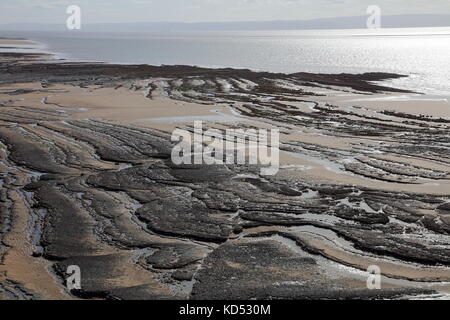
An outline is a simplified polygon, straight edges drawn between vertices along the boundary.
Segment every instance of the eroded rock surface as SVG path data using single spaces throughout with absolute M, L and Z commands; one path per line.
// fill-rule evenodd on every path
M 362 112 L 359 107 L 348 110 L 310 100 L 315 95 L 305 89 L 332 87 L 355 92 L 396 91 L 370 82 L 398 76 L 385 74 L 345 75 L 332 76 L 305 74 L 282 75 L 229 69 L 214 70 L 180 66 L 168 67 L 21 63 L 31 57 L 0 54 L 0 187 L 0 297 L 15 299 L 59 298 L 61 290 L 67 297 L 123 299 L 204 299 L 395 298 L 433 293 L 450 280 L 450 192 L 426 192 L 426 184 L 447 183 L 450 177 L 449 128 L 446 122 L 402 114 Z M 74 87 L 127 88 L 131 91 L 142 91 L 149 100 L 161 95 L 171 100 L 209 105 L 227 105 L 242 118 L 278 125 L 282 133 L 281 151 L 335 169 L 332 174 L 340 174 L 363 183 L 325 182 L 298 175 L 287 165 L 274 177 L 262 177 L 258 167 L 192 165 L 176 167 L 169 158 L 173 145 L 167 132 L 103 119 L 73 119 L 65 106 L 51 103 L 53 87 L 61 83 Z M 296 140 L 293 135 L 300 130 L 316 130 L 323 136 L 351 140 L 348 148 Z M 385 285 L 380 292 L 366 289 L 367 266 L 382 264 Z M 82 271 L 82 290 L 69 293 L 63 285 L 69 265 L 78 265 Z M 26 96 L 37 92 L 30 83 L 41 82 L 42 107 L 28 106 Z M 10 89 L 10 84 L 27 83 L 31 89 Z M 49 270 L 49 282 L 38 274 Z M 247 123 L 228 125 L 249 128 Z

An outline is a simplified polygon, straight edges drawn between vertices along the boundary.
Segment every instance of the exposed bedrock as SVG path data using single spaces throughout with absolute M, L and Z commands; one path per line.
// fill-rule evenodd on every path
M 245 240 L 233 241 L 222 246 L 209 255 L 197 277 L 192 293 L 192 299 L 313 299 L 362 299 L 393 298 L 409 294 L 430 293 L 430 290 L 396 289 L 376 291 L 350 287 L 345 282 L 345 277 L 336 277 L 332 272 L 336 265 L 326 266 L 323 260 L 300 249 L 293 252 L 287 245 L 283 244 L 283 238 L 269 239 L 254 241 Z
M 23 189 L 33 195 L 31 211 L 39 213 L 34 233 L 41 234 L 35 246 L 35 255 L 54 261 L 57 274 L 63 277 L 64 267 L 73 264 L 81 266 L 85 274 L 83 292 L 74 293 L 81 297 L 130 298 L 140 295 L 150 298 L 181 298 L 189 295 L 188 283 L 194 281 L 193 298 L 263 298 L 272 297 L 287 298 L 322 297 L 372 297 L 373 293 L 331 285 L 326 285 L 312 276 L 318 272 L 313 256 L 307 259 L 295 257 L 282 245 L 270 242 L 235 244 L 244 229 L 259 227 L 276 227 L 315 226 L 331 230 L 360 250 L 394 258 L 404 262 L 449 265 L 448 222 L 445 215 L 432 218 L 420 212 L 421 208 L 445 213 L 449 200 L 439 196 L 406 194 L 331 185 L 316 185 L 302 181 L 291 183 L 275 178 L 240 176 L 240 168 L 220 166 L 174 166 L 162 156 L 170 146 L 161 145 L 165 138 L 151 131 L 143 132 L 141 136 L 152 153 L 134 164 L 138 158 L 125 143 L 113 145 L 116 136 L 107 134 L 107 128 L 128 132 L 128 128 L 109 125 L 90 126 L 90 121 L 73 125 L 62 125 L 64 130 L 52 125 L 52 130 L 73 138 L 81 126 L 88 126 L 92 132 L 88 139 L 77 136 L 77 141 L 91 145 L 99 144 L 115 146 L 110 153 L 122 155 L 119 160 L 131 163 L 128 168 L 109 170 L 65 162 L 63 157 L 52 156 L 52 151 L 40 154 L 19 140 L 8 140 L 8 131 L 0 131 L 3 142 L 9 146 L 10 161 L 29 169 L 41 164 L 40 171 L 46 171 L 42 165 L 61 168 L 60 172 L 50 171 Z M 228 278 L 227 264 L 213 260 L 216 255 L 242 259 L 242 282 L 227 285 L 214 278 L 220 275 Z M 153 275 L 152 283 L 143 284 L 140 278 L 130 280 L 130 284 L 109 280 L 136 269 Z M 264 277 L 266 285 L 260 288 L 262 281 L 251 272 L 256 264 L 260 267 L 259 277 Z M 391 297 L 405 292 L 395 291 L 376 294 Z M 248 250 L 256 254 L 256 259 L 243 258 Z M 110 159 L 109 150 L 103 149 L 102 159 Z M 307 269 L 313 278 L 304 283 Z M 281 270 L 270 275 L 268 270 L 273 267 Z M 164 288 L 168 290 L 165 294 L 156 293 Z M 279 259 L 268 259 L 275 255 L 281 255 Z M 45 156 L 45 161 L 34 159 Z
M 175 166 L 170 159 L 172 144 L 168 133 L 103 119 L 72 120 L 70 113 L 57 112 L 63 107 L 42 101 L 43 109 L 10 101 L 34 93 L 27 89 L 4 89 L 0 109 L 0 296 L 15 299 L 31 299 L 54 296 L 50 289 L 37 292 L 30 288 L 42 288 L 45 283 L 70 297 L 117 299 L 210 299 L 389 298 L 432 293 L 422 288 L 450 279 L 447 273 L 450 266 L 450 194 L 421 191 L 399 191 L 395 189 L 430 186 L 448 181 L 450 176 L 449 127 L 437 118 L 412 117 L 404 114 L 375 112 L 354 107 L 347 110 L 309 100 L 313 97 L 305 88 L 330 87 L 357 92 L 396 91 L 376 85 L 371 82 L 399 76 L 386 74 L 345 75 L 277 74 L 228 69 L 215 70 L 182 66 L 164 67 L 81 64 L 20 64 L 15 56 L 8 56 L 8 62 L 0 64 L 0 84 L 41 82 L 45 94 L 51 94 L 52 86 L 60 83 L 78 87 L 127 88 L 131 91 L 142 91 L 149 100 L 163 97 L 181 102 L 226 106 L 243 119 L 275 124 L 281 131 L 281 152 L 349 179 L 339 183 L 325 182 L 298 175 L 282 166 L 278 176 L 262 177 L 258 166 L 208 165 Z M 380 291 L 366 290 L 366 261 L 397 265 L 410 273 L 390 272 L 387 282 L 402 279 Z M 30 261 L 39 262 L 39 270 L 48 270 L 53 281 L 34 282 L 14 271 Z M 63 287 L 69 265 L 78 265 L 82 271 L 82 290 L 70 293 Z M 295 138 L 300 132 L 317 132 L 319 139 L 314 143 Z M 247 123 L 228 126 L 248 129 L 253 127 Z M 370 183 L 371 187 L 362 187 L 353 180 Z M 302 165 L 300 170 L 311 170 Z

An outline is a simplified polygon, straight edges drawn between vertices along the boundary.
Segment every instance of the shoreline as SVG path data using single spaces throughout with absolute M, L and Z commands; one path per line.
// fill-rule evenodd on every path
M 346 72 L 338 73 L 329 73 L 323 72 L 319 73 L 311 72 L 295 72 L 291 73 L 283 72 L 275 72 L 267 70 L 251 69 L 241 67 L 223 66 L 194 65 L 188 64 L 164 64 L 156 65 L 144 63 L 120 62 L 113 62 L 98 60 L 88 60 L 69 58 L 68 53 L 58 53 L 51 51 L 44 50 L 43 54 L 55 57 L 54 62 L 59 61 L 67 63 L 91 64 L 94 65 L 101 64 L 115 66 L 143 66 L 163 68 L 165 67 L 178 66 L 190 67 L 213 70 L 221 70 L 225 69 L 234 70 L 244 70 L 259 73 L 282 74 L 288 76 L 288 75 L 301 74 L 309 75 L 317 77 L 325 77 L 333 75 L 340 75 L 347 76 L 345 75 L 356 77 L 360 75 L 379 75 L 379 78 L 375 76 L 372 82 L 373 82 L 374 86 L 378 86 L 381 88 L 386 89 L 385 92 L 391 91 L 394 92 L 415 93 L 409 89 L 396 87 L 393 83 L 391 86 L 387 85 L 383 82 L 404 78 L 408 78 L 408 76 L 397 73 L 381 71 L 368 71 L 360 73 L 350 73 Z M 15 39 L 18 41 L 24 41 L 32 44 L 33 43 L 39 45 L 34 49 L 39 50 L 45 49 L 48 45 L 38 41 L 22 38 L 24 39 Z M 418 94 L 425 94 L 425 93 L 416 93 Z M 10 40 L 14 40 L 12 37 Z
M 53 62 L 50 55 L 0 53 L 0 244 L 0 298 L 61 299 L 89 298 L 110 299 L 267 299 L 337 298 L 388 299 L 437 295 L 447 297 L 450 293 L 450 159 L 448 155 L 450 110 L 448 101 L 408 101 L 370 100 L 414 93 L 378 85 L 370 82 L 399 75 L 375 73 L 355 75 L 334 75 L 303 73 L 283 74 L 229 68 L 213 69 L 188 66 L 156 66 Z M 176 166 L 170 160 L 170 132 L 176 128 L 192 130 L 193 119 L 204 119 L 205 127 L 221 130 L 232 128 L 280 128 L 280 172 L 272 177 L 260 177 L 258 166 Z M 79 265 L 86 277 L 82 291 L 70 292 L 62 285 L 65 271 L 69 265 Z M 383 269 L 383 291 L 371 291 L 366 288 L 367 268 L 375 263 Z

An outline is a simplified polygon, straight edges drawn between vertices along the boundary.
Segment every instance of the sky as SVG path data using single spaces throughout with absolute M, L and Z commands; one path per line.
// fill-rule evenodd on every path
M 175 22 L 207 22 L 230 21 L 297 20 L 304 20 L 345 16 L 359 16 L 366 15 L 366 10 L 369 5 L 378 5 L 384 15 L 410 14 L 450 14 L 450 0 L 0 0 L 0 24 L 15 23 L 63 23 L 67 20 L 66 8 L 70 5 L 78 5 L 82 11 L 83 23 L 101 23 L 158 22 L 162 21 Z

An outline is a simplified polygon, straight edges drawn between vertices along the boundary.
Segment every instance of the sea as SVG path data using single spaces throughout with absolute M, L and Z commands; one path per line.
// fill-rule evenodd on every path
M 0 37 L 14 37 L 25 38 L 39 42 L 38 46 L 23 48 L 28 51 L 50 52 L 56 54 L 59 58 L 74 61 L 86 61 L 127 64 L 172 65 L 192 65 L 216 68 L 226 67 L 285 73 L 307 72 L 318 73 L 343 73 L 388 72 L 407 75 L 407 78 L 385 81 L 384 84 L 427 94 L 435 99 L 450 99 L 450 27 L 444 28 L 378 29 L 350 30 L 316 30 L 207 32 L 127 33 L 104 33 L 76 31 L 50 32 L 0 31 Z

